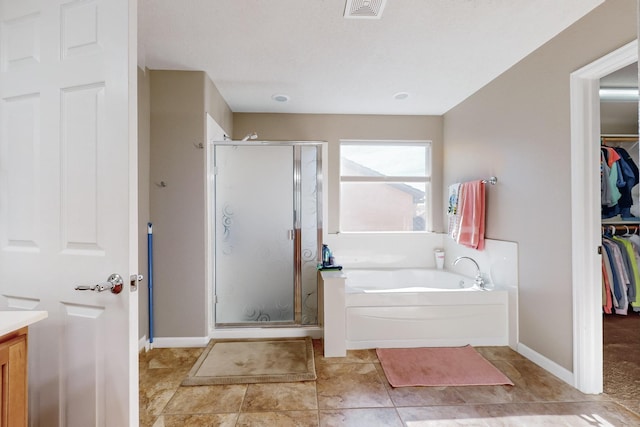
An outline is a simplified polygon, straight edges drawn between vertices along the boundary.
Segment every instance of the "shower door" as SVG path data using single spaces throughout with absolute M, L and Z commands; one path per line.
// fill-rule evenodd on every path
M 317 150 L 315 146 L 304 147 L 293 145 L 254 145 L 214 145 L 215 197 L 214 209 L 215 255 L 214 263 L 215 317 L 216 326 L 250 326 L 257 323 L 278 325 L 317 324 L 317 286 L 316 265 L 318 254 Z M 302 180 L 303 174 L 313 179 Z

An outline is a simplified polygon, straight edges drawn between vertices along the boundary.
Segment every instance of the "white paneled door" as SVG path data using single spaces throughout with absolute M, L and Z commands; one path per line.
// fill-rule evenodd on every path
M 30 426 L 122 426 L 137 425 L 137 295 L 130 286 L 130 276 L 137 272 L 136 87 L 136 2 L 132 0 L 0 0 L 0 310 L 36 309 L 49 311 L 48 319 L 30 327 L 29 354 Z M 115 273 L 124 278 L 123 292 L 76 290 L 77 286 L 92 287 Z

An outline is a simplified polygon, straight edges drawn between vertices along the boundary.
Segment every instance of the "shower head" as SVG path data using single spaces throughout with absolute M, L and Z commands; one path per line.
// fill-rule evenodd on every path
M 253 132 L 248 134 L 241 140 L 243 141 L 254 140 L 258 138 L 258 136 L 256 132 Z

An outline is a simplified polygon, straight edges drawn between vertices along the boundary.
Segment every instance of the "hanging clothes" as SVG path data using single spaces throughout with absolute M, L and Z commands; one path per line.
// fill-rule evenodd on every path
M 614 149 L 620 158 L 618 162 L 620 170 L 619 177 L 622 177 L 623 184 L 620 187 L 621 197 L 618 203 L 620 207 L 621 215 L 624 218 L 631 217 L 630 209 L 633 204 L 632 191 L 633 187 L 639 183 L 639 172 L 637 166 L 627 151 L 621 147 L 615 147 Z
M 610 218 L 619 215 L 624 219 L 638 219 L 631 215 L 630 209 L 633 204 L 632 191 L 633 187 L 638 184 L 640 176 L 637 165 L 626 150 L 621 147 L 610 147 L 603 145 L 601 147 L 601 218 Z
M 617 244 L 607 237 L 603 238 L 603 246 L 607 253 L 612 268 L 613 276 L 613 297 L 615 300 L 615 314 L 627 315 L 628 301 L 626 295 L 629 282 L 628 274 L 624 264 L 622 252 Z
M 640 270 L 640 236 L 634 234 L 627 237 L 627 238 L 631 243 L 634 249 L 634 253 L 636 261 L 636 265 Z M 636 283 L 635 296 L 635 301 L 631 301 L 631 305 L 634 312 L 640 312 L 640 283 Z
M 608 261 L 608 257 L 602 257 L 602 275 L 603 279 L 602 294 L 602 299 L 603 311 L 607 314 L 612 314 L 613 300 L 611 296 L 612 288 L 612 277 L 610 265 Z
M 602 246 L 604 250 L 602 260 L 602 288 L 603 295 L 602 302 L 604 313 L 614 313 L 627 316 L 630 306 L 634 312 L 640 312 L 640 236 L 613 236 L 609 231 L 602 235 Z

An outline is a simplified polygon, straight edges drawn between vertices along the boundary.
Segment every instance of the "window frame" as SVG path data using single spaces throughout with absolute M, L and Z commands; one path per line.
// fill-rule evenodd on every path
M 339 177 L 338 214 L 338 229 L 340 233 L 350 234 L 363 233 L 429 233 L 433 232 L 432 225 L 433 209 L 431 184 L 433 167 L 432 156 L 432 140 L 403 140 L 399 139 L 387 140 L 378 140 L 368 139 L 364 140 L 344 139 L 339 139 L 338 172 Z M 425 230 L 415 231 L 353 231 L 343 230 L 342 225 L 342 200 L 341 196 L 343 183 L 396 183 L 400 184 L 411 183 L 421 183 L 425 184 Z M 351 176 L 342 174 L 342 146 L 354 146 L 355 145 L 373 146 L 377 145 L 390 147 L 397 146 L 418 146 L 425 147 L 425 176 L 409 176 L 393 175 L 373 176 L 369 177 L 365 176 Z

